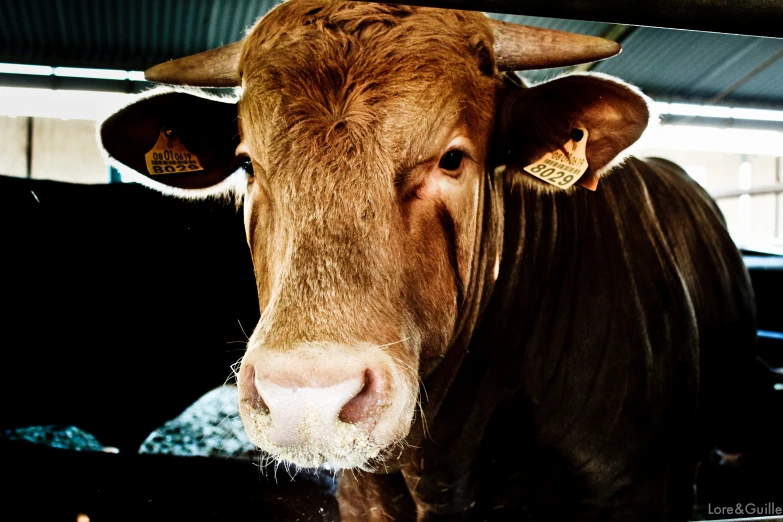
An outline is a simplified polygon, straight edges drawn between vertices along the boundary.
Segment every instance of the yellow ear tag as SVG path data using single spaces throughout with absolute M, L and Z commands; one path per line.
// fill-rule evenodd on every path
M 586 156 L 586 146 L 588 139 L 588 130 L 580 127 L 572 131 L 572 138 L 560 149 L 547 153 L 538 160 L 523 168 L 526 172 L 546 182 L 563 189 L 567 189 L 577 182 L 584 174 L 588 168 Z M 579 133 L 575 131 L 582 131 L 582 137 L 575 141 Z
M 154 175 L 176 174 L 179 173 L 192 172 L 204 170 L 198 160 L 197 156 L 186 149 L 177 136 L 169 129 L 164 127 L 161 132 L 157 142 L 150 151 L 145 154 L 145 158 L 146 164 L 149 174 Z

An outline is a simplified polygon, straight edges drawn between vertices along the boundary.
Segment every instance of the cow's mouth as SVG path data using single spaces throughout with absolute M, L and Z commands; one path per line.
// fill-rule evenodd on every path
M 249 350 L 240 369 L 240 414 L 249 437 L 261 449 L 276 459 L 292 463 L 301 468 L 314 468 L 328 466 L 333 469 L 348 468 L 373 469 L 385 455 L 384 451 L 400 443 L 409 432 L 418 395 L 417 376 L 401 369 L 392 356 L 374 347 L 347 350 L 340 347 L 309 346 L 285 352 L 275 352 L 263 349 Z
M 291 445 L 281 445 L 272 440 L 269 434 L 275 429 L 271 415 L 256 411 L 250 411 L 249 416 L 252 423 L 251 438 L 258 447 L 279 460 L 289 462 L 303 468 L 329 467 L 333 469 L 348 468 L 372 468 L 371 461 L 377 458 L 386 445 L 378 444 L 369 433 L 355 424 L 338 421 L 325 425 L 318 414 L 314 413 L 304 415 L 297 427 L 302 437 L 302 443 Z

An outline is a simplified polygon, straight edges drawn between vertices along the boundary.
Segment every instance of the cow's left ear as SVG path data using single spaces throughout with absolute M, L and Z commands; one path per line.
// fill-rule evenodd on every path
M 506 171 L 529 177 L 533 183 L 543 188 L 551 185 L 524 172 L 525 168 L 542 159 L 546 154 L 562 150 L 568 144 L 575 147 L 573 137 L 579 138 L 581 129 L 588 131 L 585 152 L 588 167 L 577 183 L 592 190 L 596 188 L 600 175 L 623 157 L 622 153 L 638 140 L 646 128 L 650 117 L 649 100 L 637 89 L 609 76 L 597 74 L 573 74 L 528 88 L 509 85 L 498 119 L 496 163 L 506 166 Z
M 104 121 L 99 130 L 100 142 L 112 162 L 123 168 L 133 170 L 151 180 L 150 185 L 164 191 L 171 189 L 180 194 L 187 195 L 216 187 L 238 169 L 243 160 L 234 155 L 240 139 L 237 124 L 237 104 L 231 101 L 188 92 L 164 90 L 154 91 L 122 109 Z

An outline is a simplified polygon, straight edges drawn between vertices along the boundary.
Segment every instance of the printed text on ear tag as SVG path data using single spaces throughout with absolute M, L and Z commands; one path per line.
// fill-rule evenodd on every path
M 570 187 L 579 180 L 586 171 L 588 167 L 586 156 L 586 146 L 588 139 L 588 131 L 581 127 L 572 131 L 572 138 L 561 148 L 543 155 L 540 159 L 525 167 L 524 170 L 530 174 L 546 182 L 563 189 Z M 578 132 L 582 133 L 581 139 Z
M 203 170 L 196 155 L 187 150 L 178 137 L 169 129 L 164 127 L 161 132 L 157 142 L 150 151 L 145 154 L 146 165 L 150 175 L 161 175 L 200 171 Z

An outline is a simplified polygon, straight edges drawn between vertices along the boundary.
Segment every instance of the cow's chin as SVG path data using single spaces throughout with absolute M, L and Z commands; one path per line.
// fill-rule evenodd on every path
M 341 380 L 338 384 L 326 386 L 324 382 L 303 383 L 297 387 L 265 381 L 259 368 L 254 377 L 247 369 L 240 390 L 239 411 L 246 431 L 251 441 L 270 456 L 302 468 L 327 467 L 331 469 L 359 468 L 370 471 L 382 468 L 386 458 L 401 448 L 411 428 L 418 397 L 418 378 L 402 368 L 391 356 L 377 352 L 366 357 L 344 359 L 338 353 L 327 359 L 317 358 L 323 366 L 332 366 L 336 362 L 352 376 L 355 372 L 351 367 L 372 368 L 366 372 L 374 377 Z M 364 400 L 358 409 L 348 404 L 344 409 L 334 405 L 344 403 L 334 397 L 361 397 L 360 388 L 373 400 Z M 269 357 L 260 356 L 261 366 L 276 366 L 276 362 Z M 299 360 L 303 366 L 313 365 L 314 357 L 302 356 Z M 254 394 L 249 382 L 252 378 L 260 393 Z

